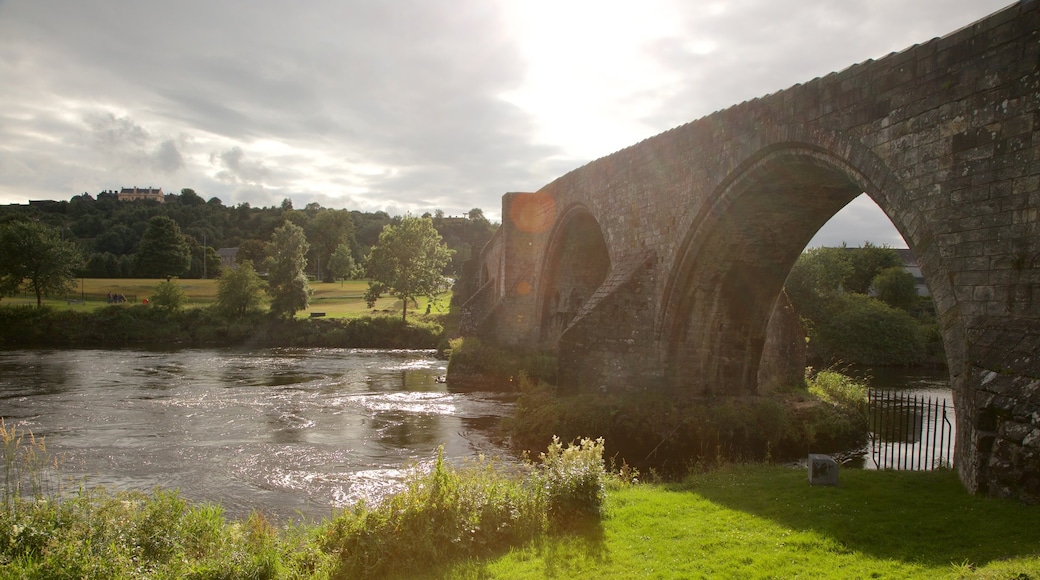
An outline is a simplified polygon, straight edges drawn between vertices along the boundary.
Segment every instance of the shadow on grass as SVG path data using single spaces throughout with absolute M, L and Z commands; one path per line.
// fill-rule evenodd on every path
M 572 578 L 576 569 L 591 562 L 601 563 L 607 560 L 609 551 L 606 544 L 604 527 L 598 518 L 589 518 L 569 522 L 565 529 L 561 529 L 530 541 L 525 546 L 518 546 L 511 549 L 523 553 L 522 560 L 542 560 L 545 566 L 539 572 L 538 578 Z M 477 579 L 494 578 L 498 575 L 489 569 L 490 565 L 512 550 L 504 549 L 484 558 L 458 561 L 430 570 L 422 577 L 426 578 Z M 414 573 L 399 578 L 417 578 Z
M 714 472 L 693 476 L 681 484 L 669 486 L 670 491 L 694 492 L 719 505 L 770 520 L 793 529 L 818 532 L 840 542 L 847 548 L 877 557 L 939 566 L 966 563 L 980 566 L 994 561 L 1018 557 L 1040 556 L 1040 506 L 1028 506 L 1015 501 L 973 496 L 967 493 L 953 471 L 915 472 L 841 470 L 839 487 L 809 487 L 806 470 L 759 466 L 733 466 Z

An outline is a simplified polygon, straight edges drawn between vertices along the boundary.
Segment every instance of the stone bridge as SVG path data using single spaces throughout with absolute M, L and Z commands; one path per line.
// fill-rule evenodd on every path
M 791 267 L 818 229 L 851 200 L 865 192 L 884 210 L 915 254 L 935 302 L 949 364 L 958 420 L 956 467 L 967 489 L 1040 502 L 1040 6 L 1033 0 L 1018 3 L 949 35 L 733 107 L 673 129 L 574 170 L 533 193 L 510 193 L 503 196 L 502 226 L 482 252 L 477 265 L 479 279 L 463 308 L 466 329 L 504 347 L 549 349 L 558 353 L 562 386 L 604 389 L 670 388 L 691 397 L 758 394 L 765 381 L 762 358 L 774 308 Z

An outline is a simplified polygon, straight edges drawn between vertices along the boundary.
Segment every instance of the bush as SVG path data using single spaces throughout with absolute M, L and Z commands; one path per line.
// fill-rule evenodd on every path
M 583 438 L 577 444 L 564 447 L 555 435 L 546 452 L 540 455 L 547 496 L 549 515 L 554 521 L 566 523 L 574 516 L 599 516 L 605 499 L 605 473 L 603 460 L 604 441 L 601 437 L 595 440 Z
M 565 447 L 555 440 L 537 467 L 526 464 L 523 477 L 507 476 L 491 462 L 482 461 L 456 469 L 444 462 L 441 450 L 430 470 L 416 468 L 410 471 L 405 489 L 374 506 L 359 504 L 331 520 L 324 532 L 324 549 L 338 554 L 340 563 L 337 577 L 371 577 L 429 575 L 432 568 L 463 558 L 486 557 L 528 540 L 554 527 L 563 527 L 577 514 L 598 514 L 603 503 L 605 474 L 602 459 L 602 441 L 585 441 Z
M 804 456 L 807 451 L 826 453 L 846 451 L 860 445 L 865 439 L 867 427 L 861 408 L 856 414 L 811 394 L 803 388 L 786 394 L 782 397 L 754 397 L 711 399 L 687 399 L 674 392 L 585 393 L 561 396 L 552 385 L 523 378 L 514 416 L 505 423 L 514 445 L 521 449 L 538 448 L 555 434 L 565 441 L 587 437 L 602 438 L 607 442 L 605 452 L 613 461 L 626 463 L 643 471 L 651 469 L 665 475 L 684 475 L 691 467 L 711 466 L 730 461 L 786 460 Z
M 171 280 L 167 280 L 160 283 L 154 288 L 150 301 L 153 307 L 171 312 L 175 312 L 180 310 L 187 304 L 187 297 L 183 289 L 176 283 Z
M 891 307 L 875 299 L 860 294 L 846 294 L 841 297 L 839 306 L 832 317 L 817 324 L 810 336 L 810 358 L 828 365 L 840 361 L 848 364 L 888 366 L 905 366 L 919 363 L 923 353 L 923 346 L 916 321 L 906 312 Z
M 486 385 L 490 383 L 500 387 L 519 388 L 521 375 L 537 381 L 555 382 L 557 374 L 556 359 L 552 354 L 537 350 L 507 349 L 486 345 L 476 336 L 461 338 L 454 338 L 449 341 L 448 355 L 449 359 L 447 371 L 454 384 L 464 384 L 468 377 L 478 384 Z

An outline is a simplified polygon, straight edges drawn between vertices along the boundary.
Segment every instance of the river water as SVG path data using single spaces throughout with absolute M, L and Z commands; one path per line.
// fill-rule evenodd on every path
M 169 351 L 113 350 L 38 350 L 0 351 L 0 415 L 11 425 L 45 438 L 49 451 L 61 460 L 60 474 L 65 481 L 147 491 L 155 487 L 176 488 L 189 500 L 219 503 L 230 517 L 245 517 L 255 508 L 276 519 L 319 519 L 361 498 L 376 499 L 400 483 L 406 467 L 433 459 L 441 445 L 447 458 L 455 463 L 478 455 L 507 456 L 507 450 L 494 438 L 499 419 L 512 413 L 511 396 L 492 392 L 453 392 L 437 379 L 445 374 L 445 363 L 430 352 L 347 349 L 274 349 L 245 351 L 206 349 Z
M 443 445 L 445 457 L 456 464 L 479 455 L 509 457 L 509 451 L 495 438 L 500 420 L 513 413 L 512 395 L 477 391 L 454 392 L 438 378 L 445 376 L 445 363 L 428 351 L 341 349 L 278 349 L 252 350 L 200 349 L 167 351 L 123 350 L 32 350 L 0 351 L 0 415 L 7 424 L 45 438 L 49 451 L 61 460 L 59 476 L 71 486 L 100 484 L 116 489 L 149 490 L 157 486 L 179 489 L 184 498 L 221 504 L 230 517 L 242 518 L 257 509 L 278 520 L 320 519 L 360 499 L 377 499 L 400 484 L 407 467 L 431 461 Z M 870 371 L 873 386 L 949 399 L 949 381 L 943 373 L 887 373 Z M 916 445 L 927 422 L 912 414 L 914 439 L 880 440 L 887 454 L 899 446 Z M 869 443 L 863 467 L 873 468 Z

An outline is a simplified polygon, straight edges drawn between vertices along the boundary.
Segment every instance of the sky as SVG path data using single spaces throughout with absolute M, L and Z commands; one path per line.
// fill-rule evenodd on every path
M 499 220 L 503 192 L 535 190 L 583 164 L 710 113 L 952 32 L 1010 4 L 1005 0 L 632 0 L 247 0 L 0 0 L 0 203 L 25 203 L 30 199 L 59 199 L 124 187 L 160 187 L 169 194 L 190 187 L 204 198 L 218 197 L 226 205 L 273 206 L 288 197 L 298 209 L 312 202 L 331 208 L 418 214 L 439 209 L 457 216 L 479 206 L 490 219 Z M 906 247 L 881 210 L 863 195 L 825 226 L 809 246 L 872 243 Z

